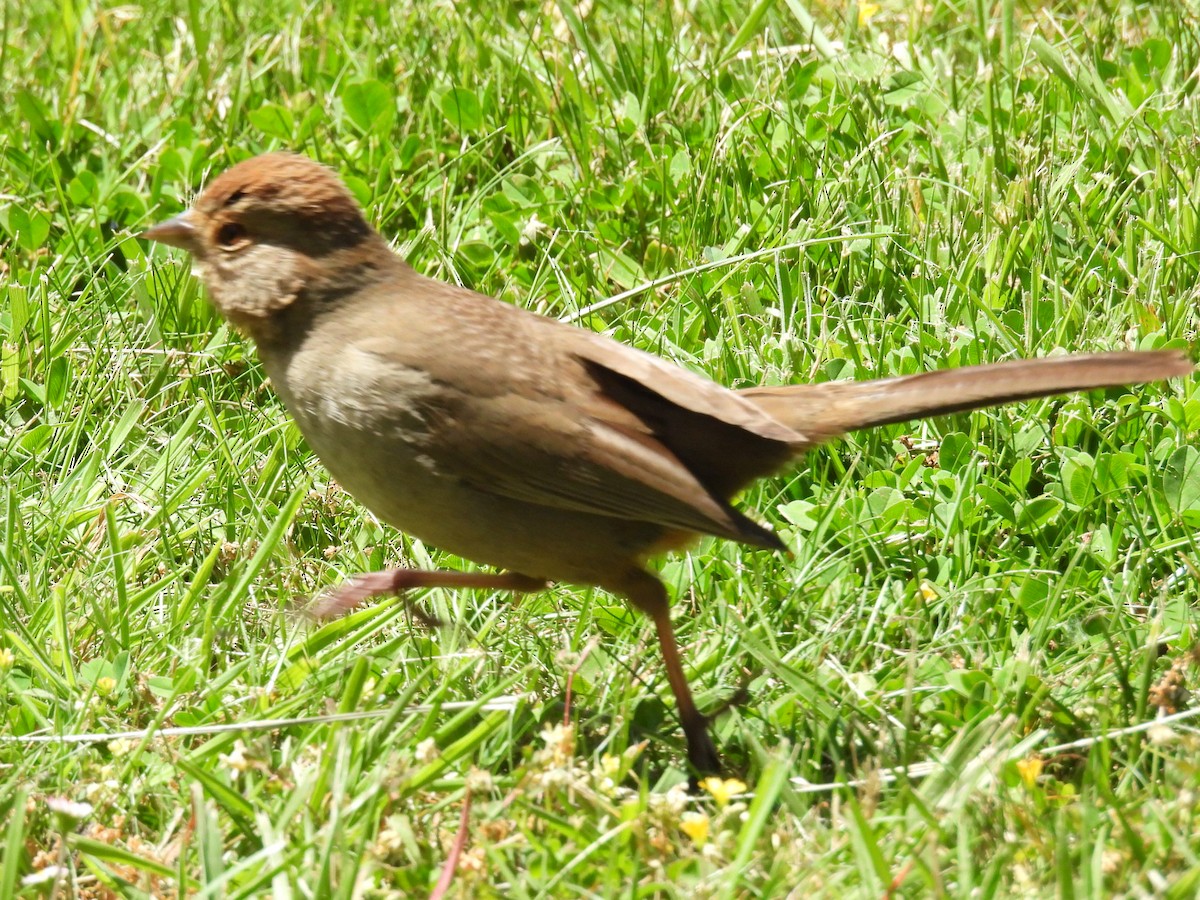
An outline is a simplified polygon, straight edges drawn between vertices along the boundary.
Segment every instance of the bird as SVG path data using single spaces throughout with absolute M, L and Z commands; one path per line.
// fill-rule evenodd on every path
M 374 598 L 431 587 L 532 592 L 560 583 L 598 588 L 623 598 L 652 621 L 681 726 L 692 779 L 720 772 L 721 763 L 705 717 L 694 703 L 672 622 L 668 592 L 651 563 L 708 535 L 778 552 L 788 549 L 771 528 L 735 507 L 733 500 L 748 485 L 794 465 L 806 450 L 855 430 L 1074 391 L 1137 384 L 1186 375 L 1194 369 L 1186 353 L 1170 350 L 1067 354 L 876 379 L 731 388 L 606 336 L 419 273 L 391 248 L 334 171 L 304 155 L 283 151 L 246 158 L 211 180 L 188 210 L 143 232 L 143 238 L 187 251 L 216 311 L 251 340 L 274 389 L 316 455 L 336 480 L 382 522 L 482 566 L 482 571 L 419 570 L 401 567 L 354 575 L 313 603 L 318 616 L 338 615 Z

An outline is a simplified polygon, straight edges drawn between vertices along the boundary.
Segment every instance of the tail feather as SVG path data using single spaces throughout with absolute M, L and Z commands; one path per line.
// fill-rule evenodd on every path
M 815 444 L 853 430 L 964 411 L 1063 393 L 1152 382 L 1191 373 L 1195 368 L 1186 354 L 1178 351 L 1132 351 L 1019 360 L 868 381 L 847 381 L 748 388 L 738 392 L 783 424 L 799 432 Z

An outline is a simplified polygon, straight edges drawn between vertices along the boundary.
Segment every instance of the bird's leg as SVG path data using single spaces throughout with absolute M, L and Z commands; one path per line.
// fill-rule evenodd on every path
M 410 590 L 432 588 L 459 588 L 529 592 L 545 589 L 548 581 L 512 572 L 494 573 L 462 572 L 447 570 L 421 570 L 397 568 L 359 574 L 318 598 L 307 611 L 316 618 L 331 618 L 348 612 L 370 598 L 382 595 L 398 594 Z M 410 607 L 417 618 L 430 627 L 440 624 L 436 619 L 414 607 Z
M 720 773 L 720 760 L 709 733 L 707 719 L 697 710 L 687 681 L 670 617 L 669 599 L 665 587 L 657 578 L 643 571 L 634 570 L 612 586 L 613 590 L 626 596 L 633 605 L 651 618 L 655 624 L 669 682 L 676 701 L 680 720 L 686 738 L 688 759 L 696 779 Z

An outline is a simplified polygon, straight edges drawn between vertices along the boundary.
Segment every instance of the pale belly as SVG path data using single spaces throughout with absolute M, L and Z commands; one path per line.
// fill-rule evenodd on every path
M 422 375 L 390 370 L 386 383 L 379 379 L 370 359 L 355 359 L 355 351 L 349 347 L 339 362 L 338 372 L 326 381 L 310 369 L 300 379 L 272 373 L 273 382 L 310 445 L 338 482 L 382 521 L 433 546 L 485 565 L 549 580 L 601 585 L 641 558 L 664 537 L 661 526 L 543 506 L 492 494 L 471 486 L 443 471 L 430 447 L 421 411 Z M 303 354 L 296 355 L 289 368 L 305 366 Z

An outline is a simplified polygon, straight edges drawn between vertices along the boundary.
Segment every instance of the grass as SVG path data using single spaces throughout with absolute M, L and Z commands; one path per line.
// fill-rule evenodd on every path
M 378 226 L 420 270 L 604 332 L 733 385 L 893 374 L 1071 349 L 1188 346 L 1200 301 L 1199 8 L 1192 2 L 834 2 L 499 4 L 478 12 L 446 3 L 162 4 L 117 7 L 39 1 L 3 7 L 0 248 L 6 297 L 0 319 L 0 896 L 386 897 L 429 894 L 445 870 L 451 896 L 811 897 L 1194 896 L 1200 884 L 1196 688 L 1200 401 L 1191 382 L 1117 390 L 852 435 L 743 498 L 782 533 L 791 557 L 710 542 L 662 564 L 700 705 L 715 709 L 744 686 L 750 697 L 715 722 L 734 784 L 686 797 L 681 742 L 650 628 L 612 597 L 563 587 L 529 598 L 434 592 L 415 599 L 449 624 L 427 632 L 391 602 L 317 628 L 290 610 L 347 574 L 388 564 L 468 565 L 381 526 L 329 481 L 264 381 L 251 346 L 215 318 L 181 256 L 137 241 L 138 230 L 181 209 L 208 176 L 256 152 L 286 146 L 324 160 L 346 177 Z

